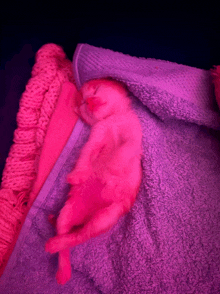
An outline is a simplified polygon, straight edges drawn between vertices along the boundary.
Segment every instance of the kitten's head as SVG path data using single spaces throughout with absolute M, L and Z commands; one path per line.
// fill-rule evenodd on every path
M 99 121 L 104 119 L 111 115 L 120 114 L 127 111 L 130 104 L 130 100 L 128 96 L 128 92 L 123 84 L 117 81 L 110 78 L 104 78 L 102 79 L 97 79 L 91 80 L 85 83 L 80 90 L 78 100 L 78 113 L 88 124 L 92 125 Z

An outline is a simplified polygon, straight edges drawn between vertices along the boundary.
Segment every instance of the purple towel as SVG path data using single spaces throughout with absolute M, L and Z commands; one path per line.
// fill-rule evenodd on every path
M 220 294 L 220 144 L 219 139 L 220 117 L 215 100 L 210 72 L 166 61 L 138 58 L 85 44 L 78 44 L 74 56 L 74 73 L 78 88 L 88 79 L 110 76 L 126 83 L 133 96 L 132 105 L 140 120 L 143 132 L 143 179 L 138 197 L 131 211 L 125 216 L 108 232 L 72 249 L 71 259 L 72 265 L 72 279 L 63 286 L 57 285 L 55 275 L 57 270 L 58 254 L 50 255 L 44 251 L 45 242 L 56 233 L 46 218 L 51 213 L 58 213 L 66 199 L 69 187 L 64 179 L 74 166 L 80 151 L 89 136 L 90 128 L 79 119 L 68 142 L 41 190 L 28 215 L 5 271 L 0 281 L 0 293 L 33 294 L 37 293 L 116 294 L 166 294 Z

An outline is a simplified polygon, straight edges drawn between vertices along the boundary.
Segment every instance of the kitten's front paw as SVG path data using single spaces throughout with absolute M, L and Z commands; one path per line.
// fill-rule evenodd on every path
M 67 268 L 63 269 L 59 269 L 56 274 L 56 279 L 58 284 L 63 285 L 68 281 L 70 280 L 71 276 L 71 268 Z
M 67 181 L 72 185 L 76 185 L 84 183 L 88 179 L 90 175 L 90 171 L 88 170 L 75 170 L 67 176 Z

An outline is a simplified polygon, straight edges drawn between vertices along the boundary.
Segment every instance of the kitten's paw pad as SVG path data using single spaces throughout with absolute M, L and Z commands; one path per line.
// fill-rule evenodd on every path
M 54 238 L 50 238 L 46 243 L 45 247 L 45 251 L 50 253 L 51 254 L 58 252 L 60 247 L 60 240 L 56 237 L 52 237 Z
M 64 270 L 59 269 L 56 274 L 56 279 L 58 284 L 63 285 L 68 281 L 70 280 L 71 276 L 71 268 L 67 268 L 69 269 L 62 269 Z
M 71 185 L 76 185 L 84 183 L 88 179 L 90 175 L 90 171 L 77 171 L 77 170 L 72 173 L 68 175 L 67 179 L 68 183 L 73 184 Z

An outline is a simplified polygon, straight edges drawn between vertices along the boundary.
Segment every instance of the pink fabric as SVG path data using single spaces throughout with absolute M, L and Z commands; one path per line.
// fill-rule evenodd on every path
M 62 91 L 58 101 L 57 106 L 51 119 L 48 129 L 47 134 L 45 138 L 43 147 L 41 153 L 40 159 L 38 167 L 38 174 L 31 193 L 30 196 L 30 206 L 31 206 L 37 195 L 59 156 L 67 141 L 74 127 L 78 117 L 74 112 L 75 102 L 74 98 L 77 92 L 75 85 L 69 82 L 65 82 L 62 87 Z

